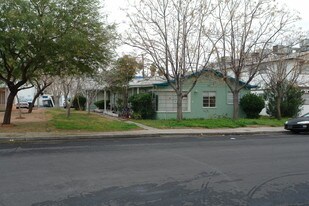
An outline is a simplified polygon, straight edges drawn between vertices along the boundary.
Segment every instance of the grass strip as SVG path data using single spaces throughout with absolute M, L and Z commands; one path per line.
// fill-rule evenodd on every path
M 152 127 L 160 129 L 179 128 L 233 128 L 251 126 L 269 126 L 274 127 L 283 126 L 284 122 L 288 119 L 284 119 L 278 120 L 273 118 L 267 117 L 262 117 L 258 119 L 239 119 L 235 120 L 226 118 L 216 119 L 186 119 L 179 121 L 174 119 L 170 120 L 133 120 L 135 121 L 142 124 Z

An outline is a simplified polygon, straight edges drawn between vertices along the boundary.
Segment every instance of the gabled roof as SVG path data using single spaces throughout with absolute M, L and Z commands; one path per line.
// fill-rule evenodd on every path
M 192 77 L 195 76 L 201 75 L 201 73 L 211 72 L 212 73 L 216 76 L 220 78 L 222 78 L 225 76 L 222 73 L 216 70 L 212 69 L 203 69 L 199 71 L 194 73 L 188 74 L 184 77 L 186 78 L 187 78 L 187 79 Z M 167 86 L 169 85 L 167 81 L 165 80 L 164 82 L 158 83 L 153 84 L 156 86 Z M 253 85 L 248 84 L 245 88 L 250 89 L 259 87 L 257 85 Z M 245 85 L 246 83 L 242 81 L 239 81 L 240 86 L 241 85 Z M 235 78 L 227 76 L 229 77 L 226 77 L 233 81 L 235 81 Z M 174 80 L 171 81 L 174 82 Z

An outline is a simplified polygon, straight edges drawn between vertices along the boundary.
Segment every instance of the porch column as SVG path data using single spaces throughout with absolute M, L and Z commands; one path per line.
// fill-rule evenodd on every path
M 139 94 L 139 87 L 137 87 L 137 94 Z
M 104 113 L 108 112 L 107 111 L 107 109 L 106 111 L 107 107 L 106 103 L 107 103 L 106 99 L 107 97 L 106 90 L 104 90 Z

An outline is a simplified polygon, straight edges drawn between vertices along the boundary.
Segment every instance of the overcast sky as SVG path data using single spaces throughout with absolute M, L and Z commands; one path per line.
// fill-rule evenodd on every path
M 118 25 L 118 32 L 124 32 L 125 28 L 127 24 L 125 22 L 127 21 L 125 12 L 121 9 L 123 9 L 127 8 L 128 4 L 127 5 L 128 0 L 102 0 L 104 5 L 104 13 L 108 15 L 108 21 L 111 23 L 117 23 Z M 309 31 L 309 0 L 276 0 L 281 3 L 285 3 L 289 8 L 292 11 L 299 12 L 299 16 L 303 19 L 298 23 L 297 27 L 302 27 L 305 31 Z M 127 49 L 130 50 L 129 48 L 121 48 L 119 52 L 125 54 Z M 135 1 L 133 0 L 129 0 L 130 2 Z
M 281 0 L 279 1 L 285 2 L 289 9 L 297 11 L 302 19 L 299 23 L 299 24 L 305 31 L 309 30 L 309 14 L 308 10 L 309 6 L 309 0 Z

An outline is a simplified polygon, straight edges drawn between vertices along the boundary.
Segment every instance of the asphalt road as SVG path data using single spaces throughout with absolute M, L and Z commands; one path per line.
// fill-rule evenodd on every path
M 204 138 L 190 137 L 171 138 L 165 137 L 141 139 L 125 139 L 73 142 L 65 142 L 4 144 L 0 145 L 0 206 L 118 206 L 134 206 L 138 205 L 163 206 L 234 205 L 240 206 L 294 205 L 309 205 L 309 135 L 275 134 L 264 135 L 209 137 Z

